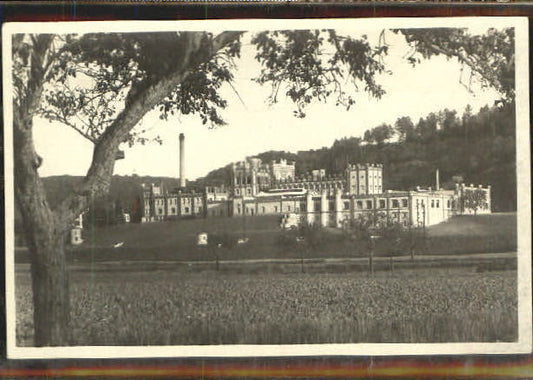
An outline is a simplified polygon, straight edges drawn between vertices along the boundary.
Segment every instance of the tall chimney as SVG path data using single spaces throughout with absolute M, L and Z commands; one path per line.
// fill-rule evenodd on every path
M 183 133 L 179 133 L 179 162 L 180 188 L 185 188 L 186 186 L 185 171 L 184 173 L 185 164 L 184 159 L 185 161 L 184 154 L 184 140 L 185 138 Z
M 440 185 L 439 174 L 439 170 L 437 167 L 436 172 L 436 190 L 440 190 Z

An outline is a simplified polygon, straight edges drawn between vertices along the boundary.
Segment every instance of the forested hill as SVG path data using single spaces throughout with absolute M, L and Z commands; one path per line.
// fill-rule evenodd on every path
M 457 115 L 455 111 L 444 110 L 440 112 L 430 114 L 414 123 L 409 117 L 399 118 L 394 125 L 380 125 L 366 132 L 363 138 L 352 137 L 336 140 L 331 147 L 294 153 L 275 151 L 264 152 L 256 155 L 265 162 L 281 158 L 285 158 L 296 161 L 297 175 L 302 174 L 316 168 L 325 168 L 329 174 L 343 172 L 347 163 L 384 163 L 384 189 L 413 189 L 416 185 L 425 186 L 434 186 L 436 168 L 440 171 L 441 184 L 448 187 L 453 186 L 452 176 L 461 176 L 466 183 L 492 185 L 493 211 L 505 211 L 516 210 L 515 137 L 515 126 L 514 103 L 498 107 L 484 107 L 476 114 L 472 114 L 468 107 L 464 115 Z M 197 180 L 202 184 L 210 184 L 222 181 L 227 168 L 220 168 L 210 173 L 204 178 Z

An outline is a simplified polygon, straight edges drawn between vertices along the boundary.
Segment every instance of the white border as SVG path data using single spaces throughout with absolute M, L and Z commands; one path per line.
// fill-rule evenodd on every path
M 61 358 L 187 357 L 264 357 L 333 355 L 337 356 L 378 355 L 493 354 L 530 353 L 532 349 L 531 254 L 530 162 L 529 139 L 529 103 L 528 20 L 524 17 L 457 17 L 451 18 L 317 19 L 263 19 L 241 20 L 174 21 L 50 22 L 3 24 L 3 34 L 4 126 L 12 126 L 11 34 L 24 32 L 59 33 L 116 32 L 186 30 L 208 31 L 239 30 L 253 31 L 279 29 L 336 28 L 374 28 L 377 22 L 381 28 L 466 27 L 482 23 L 488 27 L 515 27 L 516 96 L 517 118 L 516 136 L 518 203 L 518 259 L 519 337 L 518 342 L 508 343 L 432 343 L 410 344 L 342 344 L 285 345 L 153 346 L 87 346 L 65 347 L 16 347 L 14 252 L 13 133 L 12 128 L 4 127 L 5 149 L 4 161 L 5 181 L 5 219 L 7 353 L 9 359 Z

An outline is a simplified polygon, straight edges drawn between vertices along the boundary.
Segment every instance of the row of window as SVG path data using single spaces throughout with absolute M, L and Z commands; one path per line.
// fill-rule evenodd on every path
M 356 209 L 373 209 L 373 200 L 367 200 L 365 201 L 356 201 Z M 400 200 L 396 199 L 392 199 L 392 203 L 391 208 L 399 208 L 401 203 L 401 207 L 408 207 L 408 199 L 402 199 Z M 313 202 L 313 209 L 316 213 L 321 211 L 321 200 L 316 198 Z M 301 202 L 300 207 L 296 207 L 293 212 L 300 212 L 298 211 L 306 212 L 307 208 L 305 202 Z M 343 201 L 343 210 L 350 210 L 350 201 Z M 386 200 L 380 199 L 378 204 L 381 209 L 386 208 Z M 329 201 L 329 210 L 335 210 L 335 201 Z M 283 211 L 288 212 L 292 212 L 291 206 L 287 204 L 287 208 Z M 262 213 L 266 213 L 266 207 L 261 205 L 260 212 Z M 252 211 L 247 210 L 253 210 L 253 208 L 245 208 L 245 213 L 252 213 Z M 237 208 L 237 213 L 240 214 L 241 212 L 241 208 L 240 204 Z M 278 207 L 276 204 L 273 209 L 276 214 L 278 211 Z
M 440 208 L 440 200 L 438 199 L 431 199 L 430 202 L 430 207 L 433 208 Z M 448 209 L 453 208 L 455 208 L 455 201 L 450 201 L 452 200 L 448 199 L 446 204 Z M 417 207 L 423 206 L 425 205 L 423 200 L 418 200 L 417 198 L 416 203 Z
M 154 199 L 156 200 L 154 202 L 156 206 L 163 206 L 165 203 L 165 199 Z M 168 198 L 168 204 L 171 205 L 173 204 L 176 205 L 178 204 L 178 199 L 176 198 Z M 183 201 L 183 203 L 188 204 L 192 203 L 192 198 L 181 198 Z M 202 202 L 201 198 L 196 198 L 195 201 L 199 203 Z M 146 204 L 149 201 L 145 201 Z
M 374 174 L 373 178 L 375 179 L 381 179 L 381 174 Z M 365 178 L 365 174 L 363 173 L 360 174 L 360 179 L 364 179 Z M 354 173 L 352 176 L 353 179 L 356 179 L 356 175 Z M 371 173 L 369 176 L 369 179 L 371 179 L 372 177 Z
M 246 188 L 246 195 L 247 195 L 251 196 L 252 194 L 252 189 L 250 188 Z M 241 196 L 241 189 L 236 188 L 235 191 L 235 195 L 239 196 L 240 194 Z M 244 192 L 243 193 L 244 195 Z
M 300 211 L 299 207 L 292 208 L 291 205 L 287 205 L 284 211 L 282 212 L 293 212 L 293 211 L 298 213 Z M 245 213 L 253 215 L 255 211 L 255 207 L 245 207 Z M 260 206 L 262 207 L 258 208 L 258 213 L 266 214 L 267 210 L 265 206 Z M 274 205 L 273 208 L 273 212 L 276 213 L 279 211 L 278 205 Z M 241 214 L 242 210 L 240 205 L 238 206 L 237 207 L 237 214 Z
M 177 211 L 175 207 L 172 207 L 170 210 L 170 215 L 177 215 Z M 163 215 L 164 213 L 164 209 L 162 208 L 158 208 L 156 214 L 159 215 Z M 185 214 L 189 214 L 191 211 L 192 210 L 188 207 L 184 207 L 184 209 L 183 213 Z M 202 213 L 202 207 L 198 207 L 197 209 L 197 213 Z

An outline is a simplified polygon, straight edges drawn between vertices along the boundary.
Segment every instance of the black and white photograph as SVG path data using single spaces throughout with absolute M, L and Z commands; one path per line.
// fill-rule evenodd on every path
M 154 21 L 7 23 L 3 30 L 7 346 L 9 358 L 176 357 L 530 353 L 532 347 L 528 23 L 520 17 L 461 17 L 453 18 Z

